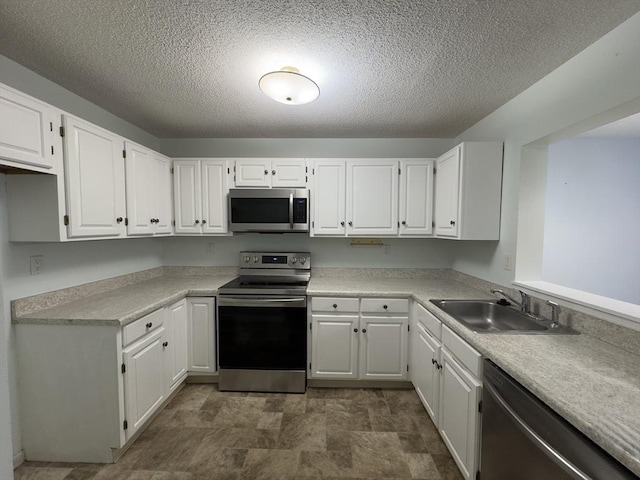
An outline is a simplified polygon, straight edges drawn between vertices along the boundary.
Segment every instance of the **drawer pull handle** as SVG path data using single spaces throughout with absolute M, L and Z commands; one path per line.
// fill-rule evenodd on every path
M 362 333 L 366 333 L 367 331 L 364 327 L 362 330 Z
M 386 305 L 383 305 L 383 309 L 386 309 L 384 310 L 388 309 L 388 305 L 384 304 Z
M 146 325 L 146 329 L 147 327 L 148 329 L 152 327 L 153 323 L 152 325 L 152 322 L 148 322 Z
M 337 304 L 334 303 L 332 306 L 334 309 L 337 308 Z
M 168 342 L 166 341 L 164 342 L 163 342 L 162 346 L 166 348 L 168 346 Z
M 355 327 L 353 331 L 355 332 L 353 333 L 358 333 L 358 329 L 356 328 Z

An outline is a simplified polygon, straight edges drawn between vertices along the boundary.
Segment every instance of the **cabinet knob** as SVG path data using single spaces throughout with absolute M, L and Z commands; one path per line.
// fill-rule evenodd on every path
M 401 223 L 402 225 L 406 225 L 407 223 L 407 222 L 403 220 Z
M 383 305 L 383 309 L 386 309 L 384 310 L 388 309 L 388 305 L 384 304 L 386 305 Z
M 337 308 L 337 304 L 334 303 L 332 306 L 334 309 Z
M 348 222 L 349 226 L 353 226 L 353 222 L 351 221 Z
M 362 330 L 362 333 L 366 333 L 367 331 L 364 327 Z
M 268 170 L 264 170 L 264 174 L 267 175 L 268 174 Z
M 168 342 L 166 341 L 164 342 L 163 342 L 162 346 L 166 348 L 168 346 Z
M 118 224 L 122 222 L 123 221 L 123 217 L 118 217 L 117 216 L 116 221 Z
M 208 222 L 204 219 L 203 218 L 202 223 L 203 225 L 207 223 Z
M 199 220 L 195 220 L 195 223 L 196 225 L 200 223 L 200 221 Z
M 450 225 L 454 226 L 455 225 L 455 221 L 451 220 L 450 223 Z
M 355 327 L 353 331 L 355 332 L 353 333 L 358 333 L 358 329 L 356 328 Z
M 148 322 L 146 325 L 146 329 L 147 327 L 148 329 L 152 327 L 153 323 L 152 325 L 152 322 Z
M 160 220 L 157 218 L 155 220 L 156 225 L 157 224 L 158 224 Z
M 340 222 L 341 226 L 345 226 L 345 222 L 343 221 Z
M 431 364 L 436 364 L 437 363 L 435 359 L 432 358 L 431 362 L 433 363 Z
M 271 175 L 273 175 L 277 174 L 276 173 L 275 169 L 274 171 L 273 169 L 271 173 L 273 174 Z

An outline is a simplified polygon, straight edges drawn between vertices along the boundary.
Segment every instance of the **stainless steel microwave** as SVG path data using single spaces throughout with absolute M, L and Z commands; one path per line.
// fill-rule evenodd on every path
M 309 232 L 309 189 L 263 188 L 252 188 L 250 189 L 229 189 L 229 222 L 230 230 L 234 232 L 251 232 L 272 233 L 295 232 Z

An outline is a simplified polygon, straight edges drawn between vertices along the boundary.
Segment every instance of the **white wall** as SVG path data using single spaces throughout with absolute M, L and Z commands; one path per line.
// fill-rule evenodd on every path
M 542 280 L 631 303 L 640 304 L 640 138 L 574 138 L 549 145 L 548 154 Z
M 505 141 L 501 230 L 501 240 L 496 244 L 492 242 L 459 242 L 453 264 L 454 269 L 503 285 L 510 285 L 514 278 L 514 271 L 503 270 L 503 254 L 516 254 L 516 240 L 517 224 L 528 219 L 518 219 L 518 191 L 520 179 L 521 150 L 524 145 L 563 129 L 617 106 L 638 98 L 640 93 L 640 13 L 636 15 L 603 37 L 500 108 L 460 135 L 459 141 Z

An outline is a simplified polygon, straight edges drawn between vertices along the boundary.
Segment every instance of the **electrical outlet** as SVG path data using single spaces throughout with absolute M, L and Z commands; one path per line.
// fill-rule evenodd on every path
M 208 243 L 207 246 L 207 254 L 209 255 L 213 255 L 214 253 L 214 243 Z
M 30 274 L 32 275 L 36 275 L 41 274 L 44 268 L 44 264 L 43 257 L 42 255 L 35 255 L 30 257 Z
M 384 251 L 385 255 L 389 255 L 391 252 L 391 245 L 384 245 Z
M 511 271 L 512 269 L 512 255 L 510 254 L 504 254 L 503 267 L 504 270 Z

